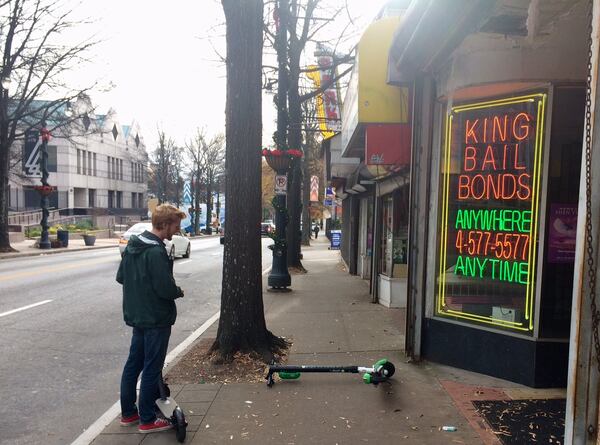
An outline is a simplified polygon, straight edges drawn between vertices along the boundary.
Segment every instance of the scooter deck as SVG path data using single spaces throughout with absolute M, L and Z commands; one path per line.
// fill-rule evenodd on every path
M 156 400 L 156 404 L 162 413 L 165 418 L 170 419 L 173 414 L 173 412 L 176 408 L 178 406 L 175 400 L 168 396 L 165 400 L 160 398 Z

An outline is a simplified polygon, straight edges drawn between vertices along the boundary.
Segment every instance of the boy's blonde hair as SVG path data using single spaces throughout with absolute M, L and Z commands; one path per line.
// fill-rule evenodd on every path
M 161 204 L 155 208 L 155 209 L 152 213 L 152 225 L 155 229 L 159 230 L 163 229 L 165 225 L 171 224 L 175 222 L 179 222 L 187 216 L 181 211 L 175 207 L 171 205 L 167 204 Z

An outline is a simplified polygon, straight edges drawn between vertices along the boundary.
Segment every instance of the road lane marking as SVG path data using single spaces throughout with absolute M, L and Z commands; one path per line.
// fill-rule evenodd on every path
M 46 304 L 54 300 L 45 300 L 40 302 L 29 305 L 9 311 L 2 313 L 0 313 L 0 317 L 6 316 L 35 307 L 45 304 Z
M 90 445 L 94 440 L 120 413 L 120 401 L 117 401 L 99 418 L 78 437 L 73 441 L 71 445 Z M 170 352 L 165 359 L 165 366 L 171 362 L 190 345 L 218 320 L 220 316 L 220 309 L 207 320 L 187 338 Z M 138 388 L 139 390 L 139 381 Z
M 100 264 L 105 263 L 113 262 L 118 258 L 110 258 L 106 259 L 96 260 L 84 262 L 79 262 L 75 264 L 69 264 L 65 265 L 48 267 L 44 268 L 39 268 L 22 272 L 15 273 L 11 273 L 0 275 L 0 282 L 5 281 L 16 279 L 29 277 L 43 274 L 48 273 L 58 272 L 66 270 L 73 269 L 85 268 L 92 265 Z

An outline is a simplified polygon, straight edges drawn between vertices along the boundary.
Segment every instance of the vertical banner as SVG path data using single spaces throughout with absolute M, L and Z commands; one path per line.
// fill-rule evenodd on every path
M 443 191 L 440 200 L 439 244 L 438 259 L 439 271 L 436 293 L 436 314 L 530 334 L 533 330 L 534 299 L 536 284 L 538 225 L 546 94 L 541 93 L 453 107 L 447 117 L 441 181 Z
M 33 129 L 25 131 L 25 139 L 23 149 L 23 171 L 26 177 L 41 177 L 40 157 L 41 139 L 38 130 Z
M 326 139 L 331 137 L 341 131 L 341 103 L 339 91 L 338 82 L 334 82 L 317 97 L 317 115 L 322 135 Z M 318 56 L 317 61 L 318 65 L 310 65 L 307 75 L 314 83 L 316 89 L 320 89 L 322 85 L 330 82 L 337 75 L 337 71 L 333 66 L 333 56 L 323 54 Z
M 318 176 L 313 175 L 312 177 L 311 175 L 310 196 L 310 201 L 313 202 L 317 202 L 319 201 L 318 197 L 319 185 L 319 181 Z

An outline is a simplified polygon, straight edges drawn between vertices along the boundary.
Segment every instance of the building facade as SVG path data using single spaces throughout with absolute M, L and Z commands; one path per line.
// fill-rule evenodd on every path
M 412 0 L 403 13 L 391 40 L 387 60 L 378 63 L 387 66 L 386 86 L 409 90 L 410 155 L 406 162 L 406 139 L 389 136 L 378 142 L 377 150 L 389 149 L 401 160 L 383 174 L 372 169 L 369 130 L 346 137 L 342 129 L 341 156 L 359 163 L 337 178 L 331 177 L 344 204 L 343 256 L 351 272 L 370 280 L 374 301 L 406 307 L 406 354 L 535 387 L 567 387 L 565 444 L 598 444 L 599 416 L 600 349 L 594 301 L 600 298 L 593 278 L 598 274 L 599 181 L 595 174 L 599 167 L 598 113 L 600 1 L 596 0 L 457 0 L 450 2 Z M 349 113 L 343 113 L 344 126 L 357 126 Z M 333 140 L 330 144 L 331 172 L 335 171 Z M 370 253 L 370 272 L 363 261 Z M 405 104 L 396 100 L 399 113 Z
M 147 215 L 147 174 L 148 156 L 139 125 L 134 122 L 130 125 L 122 125 L 115 111 L 111 109 L 104 115 L 95 114 L 88 99 L 79 99 L 69 111 L 77 116 L 74 125 L 75 129 L 58 129 L 52 132 L 52 138 L 48 144 L 48 157 L 49 183 L 57 189 L 49 196 L 51 208 L 65 210 L 78 209 L 79 214 L 87 209 L 104 209 L 101 213 L 126 216 L 141 217 Z M 39 164 L 41 141 L 38 130 L 31 131 L 26 143 L 14 148 L 16 160 L 11 173 L 9 206 L 11 213 L 38 209 L 40 199 L 33 187 L 39 184 L 41 173 Z M 52 129 L 51 121 L 47 128 Z

